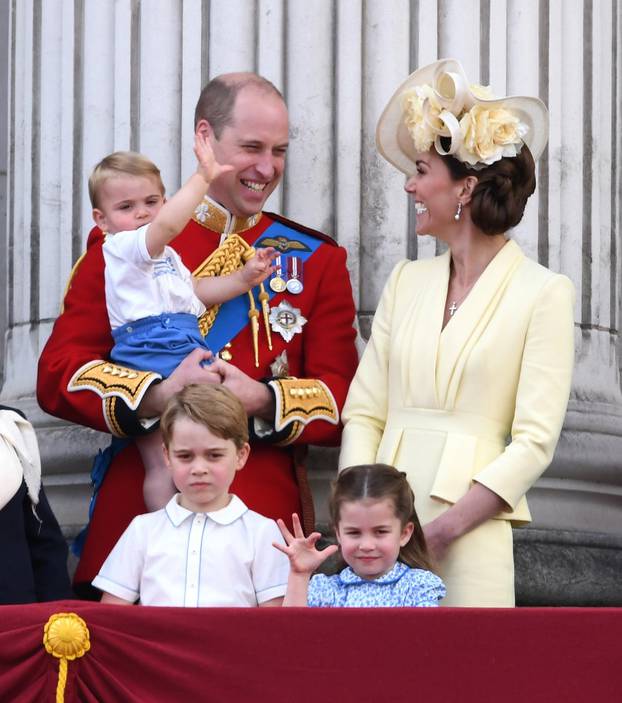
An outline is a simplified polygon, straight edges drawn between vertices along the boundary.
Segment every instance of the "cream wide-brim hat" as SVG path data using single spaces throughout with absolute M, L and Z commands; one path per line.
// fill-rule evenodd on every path
M 502 98 L 484 99 L 476 96 L 469 88 L 470 84 L 460 62 L 454 59 L 443 59 L 416 70 L 401 84 L 390 99 L 379 120 L 376 131 L 376 143 L 378 151 L 386 160 L 408 176 L 412 175 L 416 170 L 415 161 L 416 152 L 413 140 L 405 124 L 403 109 L 403 95 L 405 91 L 424 84 L 434 86 L 444 74 L 449 74 L 454 81 L 461 81 L 466 88 L 466 94 L 473 103 L 493 108 L 502 107 L 512 111 L 528 129 L 523 141 L 529 148 L 535 161 L 541 155 L 548 141 L 548 109 L 538 97 L 512 96 Z

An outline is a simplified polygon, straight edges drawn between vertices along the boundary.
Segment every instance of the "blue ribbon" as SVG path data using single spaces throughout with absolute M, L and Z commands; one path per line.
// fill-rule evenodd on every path
M 216 354 L 242 331 L 248 323 L 249 304 L 246 295 L 241 295 L 221 305 L 217 317 L 206 338 L 210 349 Z M 262 233 L 253 246 L 257 247 L 262 246 L 262 241 L 266 239 L 273 239 L 280 236 L 292 241 L 298 241 L 305 245 L 305 250 L 295 249 L 285 253 L 279 252 L 282 260 L 282 269 L 286 270 L 288 256 L 297 256 L 305 263 L 321 245 L 322 241 L 317 238 L 289 227 L 279 222 L 275 222 Z M 277 294 L 266 285 L 270 302 Z

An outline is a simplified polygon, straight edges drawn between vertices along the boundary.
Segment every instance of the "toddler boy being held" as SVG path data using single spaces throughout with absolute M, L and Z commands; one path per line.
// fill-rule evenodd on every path
M 215 159 L 209 141 L 196 134 L 194 148 L 197 159 L 197 170 L 167 202 L 164 196 L 164 187 L 157 166 L 140 154 L 133 152 L 116 152 L 105 157 L 94 169 L 89 179 L 89 190 L 95 222 L 106 236 L 103 246 L 106 303 L 114 342 L 109 358 L 116 363 L 133 369 L 156 371 L 166 378 L 196 348 L 204 350 L 203 361 L 212 356 L 200 331 L 197 318 L 209 307 L 222 303 L 250 290 L 270 275 L 275 251 L 271 248 L 260 249 L 242 268 L 228 275 L 198 279 L 193 277 L 169 243 L 185 226 L 206 193 L 212 180 L 231 170 L 232 166 L 219 164 Z M 160 434 L 156 432 L 135 439 L 145 468 L 144 496 L 147 509 L 154 510 L 164 507 L 174 491 L 162 459 Z M 221 380 L 218 374 L 206 374 L 206 380 L 217 383 Z
M 179 492 L 168 503 L 164 509 L 134 518 L 104 563 L 92 584 L 103 591 L 102 602 L 109 603 L 191 607 L 204 606 L 280 606 L 286 590 L 289 566 L 287 557 L 271 547 L 274 541 L 283 542 L 276 523 L 248 509 L 238 497 L 228 492 L 237 471 L 243 468 L 249 453 L 247 416 L 239 400 L 222 385 L 190 385 L 172 398 L 160 419 L 166 463 Z

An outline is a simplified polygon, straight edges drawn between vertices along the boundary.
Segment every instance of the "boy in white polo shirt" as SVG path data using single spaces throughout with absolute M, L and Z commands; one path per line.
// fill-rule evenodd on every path
M 104 563 L 93 584 L 104 592 L 101 601 L 105 603 L 195 607 L 210 606 L 280 606 L 286 590 L 289 567 L 287 556 L 271 547 L 274 541 L 283 541 L 275 522 L 248 509 L 238 497 L 228 492 L 236 472 L 243 468 L 249 454 L 247 416 L 239 400 L 222 385 L 190 385 L 172 398 L 161 418 L 165 458 L 178 492 L 162 510 L 135 517 Z

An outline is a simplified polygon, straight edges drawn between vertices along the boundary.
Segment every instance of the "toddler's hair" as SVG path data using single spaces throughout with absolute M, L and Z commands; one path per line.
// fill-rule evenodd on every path
M 193 384 L 185 387 L 170 399 L 160 421 L 160 427 L 164 444 L 168 449 L 172 436 L 175 422 L 182 418 L 187 418 L 196 423 L 204 426 L 213 434 L 221 438 L 233 441 L 237 449 L 241 449 L 249 440 L 247 415 L 239 399 L 225 387 L 220 385 L 200 384 Z
M 408 542 L 400 550 L 398 560 L 410 567 L 432 570 L 432 562 L 427 550 L 425 539 L 414 505 L 414 494 L 405 474 L 391 466 L 381 463 L 349 467 L 341 472 L 332 486 L 330 502 L 330 512 L 333 528 L 337 529 L 340 519 L 341 506 L 345 503 L 367 499 L 376 500 L 388 499 L 394 504 L 395 514 L 403 528 L 408 522 L 412 522 L 414 527 L 413 532 Z
M 98 196 L 103 183 L 108 179 L 126 175 L 142 177 L 152 177 L 156 182 L 162 195 L 166 194 L 159 168 L 146 157 L 136 152 L 126 151 L 117 151 L 105 157 L 95 166 L 89 178 L 88 185 L 90 199 L 93 208 L 99 208 Z

